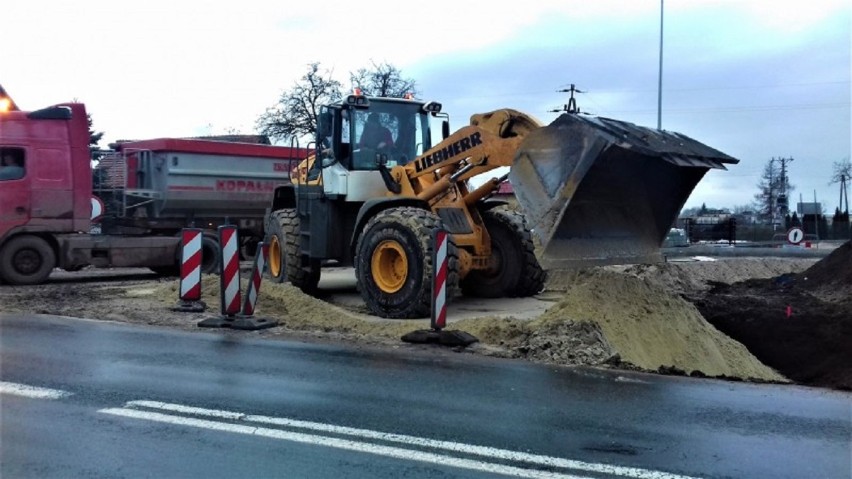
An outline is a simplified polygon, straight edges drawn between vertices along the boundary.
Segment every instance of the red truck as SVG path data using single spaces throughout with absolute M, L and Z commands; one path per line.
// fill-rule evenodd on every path
M 307 156 L 305 149 L 265 145 L 189 139 L 160 139 L 120 143 L 117 150 L 92 161 L 87 114 L 83 104 L 69 102 L 34 111 L 0 111 L 0 283 L 37 284 L 45 281 L 55 267 L 71 271 L 86 267 L 146 267 L 164 274 L 178 271 L 179 231 L 189 225 L 205 230 L 203 250 L 205 272 L 215 272 L 219 261 L 216 228 L 225 223 L 238 225 L 245 255 L 253 254 L 253 247 L 264 235 L 264 216 L 276 186 L 288 182 L 290 169 Z

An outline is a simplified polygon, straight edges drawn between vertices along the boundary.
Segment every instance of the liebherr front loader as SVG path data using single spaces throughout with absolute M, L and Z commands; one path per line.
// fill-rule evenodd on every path
M 352 95 L 340 104 L 324 106 L 319 114 L 316 143 L 312 154 L 291 173 L 292 184 L 276 189 L 267 226 L 270 275 L 277 283 L 287 280 L 307 293 L 315 293 L 323 265 L 331 263 L 355 268 L 360 293 L 373 314 L 390 318 L 413 318 L 429 316 L 434 228 L 445 228 L 450 234 L 448 289 L 483 297 L 530 296 L 542 291 L 547 268 L 659 261 L 660 246 L 691 191 L 710 168 L 721 168 L 738 160 L 685 136 L 610 119 L 564 114 L 545 127 L 527 114 L 507 109 L 472 116 L 470 124 L 450 134 L 448 120 L 439 103 Z M 521 207 L 520 211 L 490 197 L 508 176 Z M 469 179 L 500 167 L 508 167 L 509 173 L 474 187 Z M 441 132 L 432 131 L 431 124 L 442 124 Z M 538 251 L 534 245 L 533 234 L 541 241 Z

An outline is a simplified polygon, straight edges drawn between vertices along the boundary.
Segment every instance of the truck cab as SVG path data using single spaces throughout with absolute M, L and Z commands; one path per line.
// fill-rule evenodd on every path
M 0 240 L 23 233 L 88 231 L 91 209 L 91 189 L 90 156 L 88 148 L 88 128 L 85 110 L 83 104 L 65 104 L 31 112 L 13 111 L 0 113 L 0 156 L 3 165 L 0 169 Z
M 84 104 L 68 103 L 29 112 L 16 110 L 0 111 L 0 158 L 4 162 L 0 183 L 0 281 L 13 284 L 37 284 L 46 280 L 55 267 L 73 271 L 87 265 L 114 266 L 175 267 L 179 242 L 178 238 L 137 238 L 129 241 L 125 238 L 89 234 L 92 216 L 92 174 L 87 115 Z

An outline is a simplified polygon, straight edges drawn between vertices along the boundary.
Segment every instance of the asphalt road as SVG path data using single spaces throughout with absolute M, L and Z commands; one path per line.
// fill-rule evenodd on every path
M 262 339 L 262 333 L 223 331 L 195 333 L 67 318 L 0 314 L 0 478 L 238 477 L 373 478 L 395 477 L 634 477 L 843 478 L 852 476 L 852 395 L 793 386 L 757 385 L 575 368 L 559 368 L 406 345 L 392 351 Z

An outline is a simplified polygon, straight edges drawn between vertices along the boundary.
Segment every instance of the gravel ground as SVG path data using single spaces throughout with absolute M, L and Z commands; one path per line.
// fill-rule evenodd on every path
M 814 382 L 801 375 L 791 374 L 780 363 L 764 360 L 759 352 L 725 326 L 723 320 L 706 321 L 709 308 L 718 311 L 727 303 L 731 313 L 740 308 L 730 294 L 752 297 L 757 293 L 741 286 L 730 286 L 744 280 L 754 281 L 805 272 L 819 260 L 815 258 L 733 258 L 720 261 L 671 262 L 654 265 L 597 268 L 581 272 L 550 272 L 546 290 L 540 296 L 544 313 L 532 317 L 524 311 L 497 317 L 484 312 L 481 316 L 456 320 L 449 327 L 473 334 L 480 341 L 457 351 L 564 365 L 583 365 L 742 380 L 798 383 L 837 388 L 837 384 Z M 218 277 L 203 277 L 204 300 L 210 305 L 206 313 L 194 314 L 171 311 L 177 300 L 178 281 L 135 270 L 85 270 L 75 273 L 56 273 L 48 284 L 36 286 L 0 286 L 0 312 L 30 312 L 72 316 L 201 331 L 196 324 L 204 318 L 218 316 Z M 282 338 L 340 342 L 398 348 L 405 347 L 436 348 L 440 346 L 415 346 L 400 342 L 400 336 L 415 329 L 429 329 L 429 320 L 389 320 L 367 315 L 359 305 L 335 304 L 306 295 L 287 284 L 262 283 L 256 317 L 278 321 L 277 327 L 256 331 L 235 331 L 223 330 L 223 334 L 248 334 L 271 339 Z M 712 298 L 726 298 L 714 303 Z

